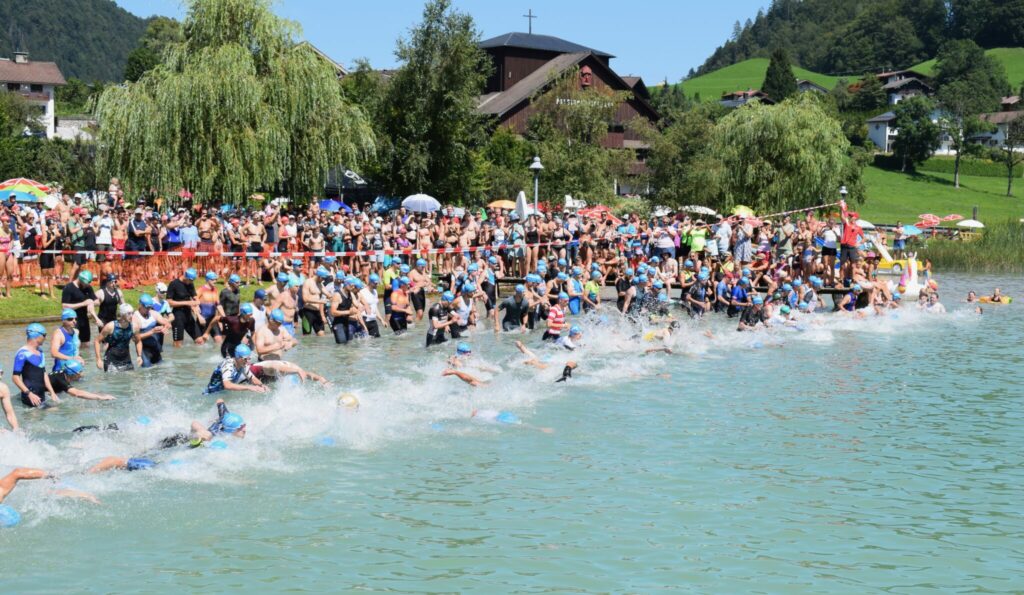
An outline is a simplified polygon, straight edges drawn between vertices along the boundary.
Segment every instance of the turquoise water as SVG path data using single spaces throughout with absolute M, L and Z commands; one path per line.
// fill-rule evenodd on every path
M 341 389 L 282 387 L 272 395 L 229 396 L 229 405 L 249 423 L 249 435 L 222 451 L 202 449 L 172 455 L 179 461 L 144 472 L 85 476 L 80 471 L 106 455 L 137 455 L 161 437 L 213 417 L 213 399 L 199 394 L 218 358 L 211 348 L 173 351 L 168 365 L 148 372 L 105 376 L 92 368 L 82 386 L 120 395 L 114 404 L 68 400 L 56 411 L 18 411 L 28 435 L 0 434 L 0 472 L 20 464 L 61 472 L 67 484 L 97 494 L 103 505 L 54 498 L 50 481 L 23 482 L 6 502 L 23 513 L 20 527 L 0 531 L 0 578 L 4 592 L 258 590 L 442 592 L 831 592 L 1020 592 L 1024 587 L 1022 362 L 1024 355 L 1024 280 L 945 275 L 941 280 L 948 316 L 903 312 L 898 317 L 857 321 L 826 316 L 806 331 L 754 335 L 734 333 L 724 321 L 712 321 L 713 340 L 688 327 L 675 338 L 675 355 L 640 356 L 643 345 L 617 324 L 590 327 L 580 369 L 569 384 L 554 384 L 565 356 L 553 355 L 550 368 L 536 375 L 521 366 L 510 337 L 481 332 L 471 339 L 477 357 L 500 370 L 479 372 L 493 382 L 477 390 L 440 375 L 447 352 L 423 353 L 421 329 L 401 338 L 336 348 L 331 339 L 307 340 L 292 359 L 329 376 Z M 997 286 L 1022 302 L 973 314 L 953 298 Z M 469 420 L 474 408 L 512 410 L 524 423 L 518 427 Z M 0 352 L 7 379 L 21 329 L 1 328 Z M 70 435 L 76 425 L 111 422 L 121 425 L 119 433 Z M 334 407 L 339 389 L 359 394 L 363 406 L 357 414 Z M 141 414 L 154 420 L 146 427 L 132 421 Z

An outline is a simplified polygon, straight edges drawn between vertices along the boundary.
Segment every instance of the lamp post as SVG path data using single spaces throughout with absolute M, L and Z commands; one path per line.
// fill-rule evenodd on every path
M 533 172 L 534 178 L 534 214 L 538 214 L 539 179 L 540 171 L 544 169 L 539 157 L 540 156 L 535 156 L 529 168 Z

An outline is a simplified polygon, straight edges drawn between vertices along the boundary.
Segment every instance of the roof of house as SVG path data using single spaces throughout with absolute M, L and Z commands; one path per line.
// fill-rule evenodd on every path
M 1006 111 L 982 114 L 979 119 L 995 125 L 1007 123 L 1015 120 L 1023 115 L 1024 115 L 1024 111 L 1019 110 L 1017 111 Z
M 896 75 L 901 74 L 905 74 L 915 78 L 923 79 L 927 78 L 924 74 L 917 71 L 908 69 L 909 70 L 898 70 L 879 73 L 877 76 L 879 78 L 887 78 Z
M 600 57 L 613 58 L 614 56 L 608 53 L 581 45 L 553 36 L 524 33 L 511 32 L 479 42 L 478 47 L 484 49 L 502 47 L 513 47 L 561 53 L 572 53 L 589 52 Z
M 333 66 L 340 76 L 345 76 L 349 74 L 348 70 L 341 64 L 334 60 L 321 50 L 308 41 L 302 41 L 295 47 L 307 46 L 315 52 L 319 56 Z
M 551 78 L 559 75 L 579 63 L 588 56 L 591 52 L 577 52 L 558 55 L 554 58 L 522 79 L 504 92 L 492 93 L 481 96 L 478 106 L 478 110 L 483 113 L 501 116 L 531 96 L 549 82 Z
M 905 86 L 910 85 L 915 83 L 930 90 L 932 87 L 925 82 L 915 77 L 909 77 L 890 82 L 884 85 L 883 84 L 883 89 L 889 91 L 897 90 Z
M 1020 103 L 1022 97 L 1015 95 L 1004 97 L 1000 100 L 1002 105 L 1014 105 Z
M 804 79 L 797 79 L 797 86 L 809 86 L 826 93 L 828 92 L 828 89 L 812 81 Z
M 33 84 L 66 85 L 65 79 L 56 63 L 41 61 L 31 61 L 20 63 L 5 59 L 0 59 L 0 82 L 13 82 Z
M 874 117 L 867 120 L 867 123 L 880 123 L 887 122 L 891 121 L 895 119 L 895 115 L 893 111 L 889 111 Z

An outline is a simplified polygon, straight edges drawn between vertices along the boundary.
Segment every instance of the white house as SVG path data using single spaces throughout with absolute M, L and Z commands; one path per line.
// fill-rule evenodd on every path
M 898 134 L 898 129 L 894 125 L 895 115 L 893 111 L 889 111 L 867 120 L 868 137 L 881 152 L 888 153 L 893 152 L 893 144 Z M 951 146 L 952 139 L 949 135 L 943 132 L 940 137 L 940 146 L 934 153 L 940 155 L 948 155 L 953 153 Z M 931 113 L 931 119 L 933 123 L 938 123 L 942 115 L 940 111 L 936 110 Z
M 94 131 L 98 125 L 97 121 L 89 116 L 79 115 L 77 116 L 61 116 L 56 119 L 55 130 L 55 137 L 65 140 L 72 141 L 79 139 L 83 141 L 90 141 L 94 140 Z
M 996 126 L 995 132 L 989 132 L 976 136 L 972 140 L 990 147 L 997 148 L 1004 148 L 1006 137 L 1009 124 L 1018 118 L 1024 116 L 1024 111 L 1002 111 L 1000 112 L 981 114 L 980 120 Z
M 9 92 L 19 93 L 27 102 L 38 110 L 40 122 L 44 127 L 47 139 L 55 135 L 55 88 L 67 84 L 57 64 L 53 62 L 30 61 L 28 52 L 15 52 L 12 59 L 0 58 L 0 88 Z
M 902 70 L 881 73 L 875 76 L 881 81 L 890 105 L 895 105 L 907 98 L 918 96 L 929 96 L 933 94 L 933 90 L 926 76 L 913 70 Z

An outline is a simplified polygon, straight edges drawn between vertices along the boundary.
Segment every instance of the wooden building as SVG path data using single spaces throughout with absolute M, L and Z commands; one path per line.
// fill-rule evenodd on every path
M 523 33 L 508 33 L 481 42 L 480 47 L 486 51 L 492 59 L 494 70 L 478 103 L 479 112 L 496 118 L 499 125 L 507 126 L 520 133 L 524 133 L 531 113 L 531 98 L 551 84 L 554 79 L 574 69 L 579 70 L 579 84 L 581 88 L 609 88 L 615 91 L 630 91 L 632 97 L 618 108 L 615 120 L 604 143 L 605 147 L 643 150 L 647 148 L 625 125 L 634 118 L 642 117 L 654 122 L 660 117 L 650 103 L 650 94 L 640 77 L 621 77 L 610 67 L 611 54 L 551 36 Z

